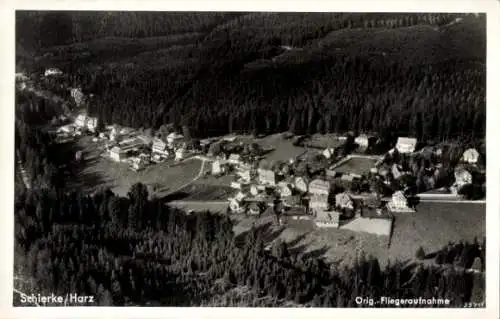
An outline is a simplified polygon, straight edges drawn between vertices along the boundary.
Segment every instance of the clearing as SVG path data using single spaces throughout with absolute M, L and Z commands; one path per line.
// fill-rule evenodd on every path
M 429 203 L 421 203 L 418 207 L 417 212 L 413 214 L 397 215 L 395 219 L 393 234 L 389 248 L 387 237 L 355 232 L 343 229 L 324 229 L 316 228 L 311 221 L 290 221 L 286 227 L 275 226 L 270 224 L 272 219 L 268 216 L 263 215 L 259 221 L 260 226 L 268 228 L 267 232 L 274 234 L 270 240 L 279 238 L 290 244 L 291 251 L 317 257 L 323 257 L 329 262 L 342 265 L 352 263 L 358 253 L 362 251 L 367 255 L 377 256 L 382 266 L 389 260 L 395 260 L 406 261 L 414 259 L 417 250 L 421 245 L 427 254 L 436 252 L 449 242 L 471 241 L 476 237 L 480 239 L 485 235 L 485 205 L 481 204 Z M 251 222 L 243 220 L 235 226 L 239 234 L 252 226 Z M 268 221 L 263 225 L 264 221 Z
M 375 167 L 376 159 L 371 158 L 367 157 L 362 157 L 355 156 L 345 159 L 330 168 L 335 171 L 342 174 L 347 173 L 353 173 L 361 175 L 369 173 L 371 168 Z
M 91 137 L 86 136 L 77 140 L 77 146 L 82 149 L 85 157 L 85 162 L 74 180 L 70 182 L 70 186 L 82 189 L 92 192 L 102 187 L 109 187 L 116 195 L 125 196 L 132 185 L 139 182 L 153 186 L 155 195 L 159 197 L 162 197 L 193 180 L 199 173 L 201 166 L 201 161 L 197 159 L 188 159 L 178 164 L 174 164 L 172 160 L 158 164 L 153 164 L 138 172 L 131 171 L 127 163 L 116 163 L 109 159 L 103 158 L 99 156 L 103 149 L 102 143 L 95 143 L 91 142 Z

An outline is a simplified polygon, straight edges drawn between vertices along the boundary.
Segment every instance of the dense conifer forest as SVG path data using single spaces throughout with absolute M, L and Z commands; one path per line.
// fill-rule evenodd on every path
M 94 96 L 88 107 L 91 114 L 99 115 L 106 123 L 119 123 L 136 127 L 158 127 L 166 123 L 189 124 L 197 137 L 235 132 L 244 132 L 257 134 L 289 131 L 300 134 L 330 132 L 363 131 L 414 136 L 423 141 L 459 140 L 467 142 L 481 140 L 485 133 L 485 17 L 465 14 L 378 14 L 330 13 L 307 14 L 261 13 L 102 13 L 89 15 L 84 13 L 52 13 L 44 15 L 24 12 L 18 20 L 19 38 L 50 55 L 44 62 L 58 64 L 71 75 L 67 80 L 70 84 L 82 87 Z M 67 34 L 58 30 L 58 37 L 52 36 L 61 23 L 66 23 Z M 25 31 L 29 25 L 39 25 L 40 33 Z

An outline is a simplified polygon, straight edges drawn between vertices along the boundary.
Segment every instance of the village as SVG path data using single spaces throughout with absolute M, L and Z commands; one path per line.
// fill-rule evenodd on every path
M 474 148 L 465 149 L 458 164 L 450 168 L 443 160 L 445 148 L 438 145 L 423 145 L 416 138 L 400 136 L 390 150 L 374 152 L 376 145 L 382 143 L 379 137 L 364 133 L 329 136 L 323 144 L 313 145 L 310 137 L 283 133 L 284 139 L 306 150 L 302 153 L 282 160 L 268 160 L 267 155 L 278 150 L 274 148 L 266 149 L 259 145 L 256 138 L 235 135 L 197 140 L 190 137 L 188 129 L 168 125 L 166 130 L 146 134 L 139 130 L 114 124 L 106 125 L 96 117 L 89 116 L 83 106 L 89 99 L 80 88 L 68 88 L 77 110 L 75 115 L 59 117 L 55 133 L 60 143 L 86 136 L 90 137 L 101 157 L 118 165 L 126 165 L 133 174 L 164 162 L 180 163 L 190 158 L 197 158 L 209 163 L 209 171 L 203 171 L 202 179 L 210 177 L 221 181 L 233 189 L 232 194 L 226 198 L 217 198 L 226 202 L 226 212 L 233 215 L 259 216 L 267 212 L 276 217 L 275 224 L 286 226 L 290 220 L 311 221 L 317 228 L 342 229 L 390 237 L 395 219 L 402 214 L 418 214 L 418 202 L 423 201 L 460 201 L 466 192 L 463 190 L 479 183 L 484 188 L 484 163 L 478 150 Z M 59 76 L 63 72 L 57 69 L 47 69 L 43 77 Z M 18 83 L 25 83 L 28 78 L 24 75 L 15 75 Z M 77 150 L 74 160 L 81 161 L 85 154 Z M 444 178 L 447 170 L 453 172 L 451 177 Z

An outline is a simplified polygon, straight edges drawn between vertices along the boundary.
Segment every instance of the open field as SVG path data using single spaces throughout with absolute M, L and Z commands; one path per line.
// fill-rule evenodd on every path
M 118 195 L 125 196 L 132 185 L 139 182 L 149 185 L 157 185 L 155 195 L 161 197 L 189 182 L 198 175 L 200 168 L 200 160 L 194 159 L 188 160 L 175 166 L 169 167 L 172 163 L 166 162 L 149 166 L 143 170 L 138 172 L 131 171 L 126 163 L 117 163 L 107 159 L 99 157 L 98 144 L 90 142 L 90 137 L 84 137 L 78 140 L 77 145 L 82 148 L 87 160 L 75 180 L 70 183 L 70 187 L 82 188 L 86 191 L 94 191 L 101 187 L 109 187 Z
M 285 139 L 283 134 L 273 134 L 261 139 L 258 139 L 255 141 L 265 149 L 273 149 L 275 150 L 266 155 L 266 160 L 271 161 L 286 161 L 291 158 L 295 158 L 304 154 L 308 151 L 306 148 L 293 145 L 292 139 Z
M 213 201 L 226 200 L 228 196 L 232 195 L 235 191 L 234 189 L 228 186 L 221 185 L 205 184 L 199 181 L 189 185 L 179 190 L 178 193 L 182 194 L 182 198 L 179 198 L 179 200 L 194 201 Z
M 375 166 L 376 160 L 374 159 L 362 157 L 352 157 L 336 166 L 332 167 L 332 169 L 339 173 L 355 173 L 361 175 L 369 172 L 371 167 L 372 168 Z
M 314 134 L 309 138 L 304 141 L 304 146 L 306 146 L 320 149 L 333 148 L 334 148 L 341 144 L 341 143 L 338 139 L 338 135 L 334 134 Z
M 292 251 L 304 253 L 318 257 L 323 256 L 327 261 L 337 264 L 348 264 L 354 261 L 357 252 L 363 251 L 378 258 L 382 264 L 390 260 L 396 260 L 406 261 L 414 259 L 416 250 L 422 245 L 426 253 L 433 253 L 440 249 L 450 241 L 455 242 L 462 240 L 472 241 L 475 237 L 482 238 L 485 234 L 485 206 L 480 204 L 426 203 L 422 203 L 414 214 L 396 216 L 391 244 L 387 249 L 388 242 L 387 237 L 355 232 L 343 229 L 318 229 L 309 221 L 290 221 L 286 227 L 271 226 L 267 225 L 275 234 L 274 239 L 279 238 L 291 244 Z M 240 232 L 249 228 L 253 224 L 246 221 L 242 221 L 234 227 Z M 263 216 L 258 224 L 271 223 L 271 216 Z

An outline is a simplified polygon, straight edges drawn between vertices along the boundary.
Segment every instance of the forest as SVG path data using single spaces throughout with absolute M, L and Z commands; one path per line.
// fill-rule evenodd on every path
M 63 293 L 75 291 L 96 296 L 94 306 L 117 305 L 202 306 L 285 306 L 356 307 L 355 297 L 360 295 L 373 296 L 449 298 L 453 307 L 459 307 L 469 301 L 482 301 L 484 297 L 484 274 L 465 271 L 477 257 L 484 261 L 484 242 L 461 243 L 444 248 L 436 257 L 436 263 L 448 266 L 409 265 L 393 260 L 383 268 L 375 258 L 361 254 L 354 265 L 342 267 L 328 265 L 320 258 L 307 258 L 294 252 L 285 242 L 278 241 L 268 250 L 264 240 L 267 230 L 263 228 L 254 228 L 243 235 L 235 236 L 232 230 L 233 223 L 228 216 L 213 214 L 208 212 L 189 215 L 180 210 L 169 207 L 160 199 L 150 196 L 146 186 L 139 183 L 132 186 L 127 197 L 118 197 L 107 188 L 92 194 L 69 192 L 64 188 L 65 169 L 54 169 L 67 159 L 41 127 L 34 125 L 28 115 L 18 117 L 16 129 L 16 149 L 23 154 L 23 162 L 37 182 L 32 189 L 17 188 L 15 199 L 15 274 L 36 283 L 29 291 Z M 246 293 L 237 293 L 245 287 Z
M 194 136 L 201 137 L 237 132 L 264 134 L 287 131 L 299 134 L 357 131 L 385 134 L 414 136 L 423 141 L 458 141 L 464 144 L 479 144 L 485 136 L 485 17 L 462 14 L 395 14 L 320 13 L 316 14 L 254 13 L 192 13 L 184 15 L 176 13 L 101 13 L 93 15 L 82 13 L 53 13 L 45 15 L 25 13 L 18 18 L 18 28 L 40 20 L 40 38 L 50 33 L 56 23 L 63 23 L 62 14 L 68 19 L 69 35 L 56 46 L 39 41 L 42 49 L 55 55 L 54 59 L 69 74 L 66 80 L 70 85 L 81 87 L 94 97 L 87 103 L 89 112 L 102 118 L 105 123 L 118 123 L 135 127 L 159 127 L 167 122 L 191 126 Z M 85 23 L 101 28 L 92 36 L 76 35 Z M 73 50 L 77 48 L 87 52 L 83 61 Z M 28 41 L 29 36 L 20 31 L 19 38 Z M 194 33 L 199 36 L 184 38 L 179 35 Z

